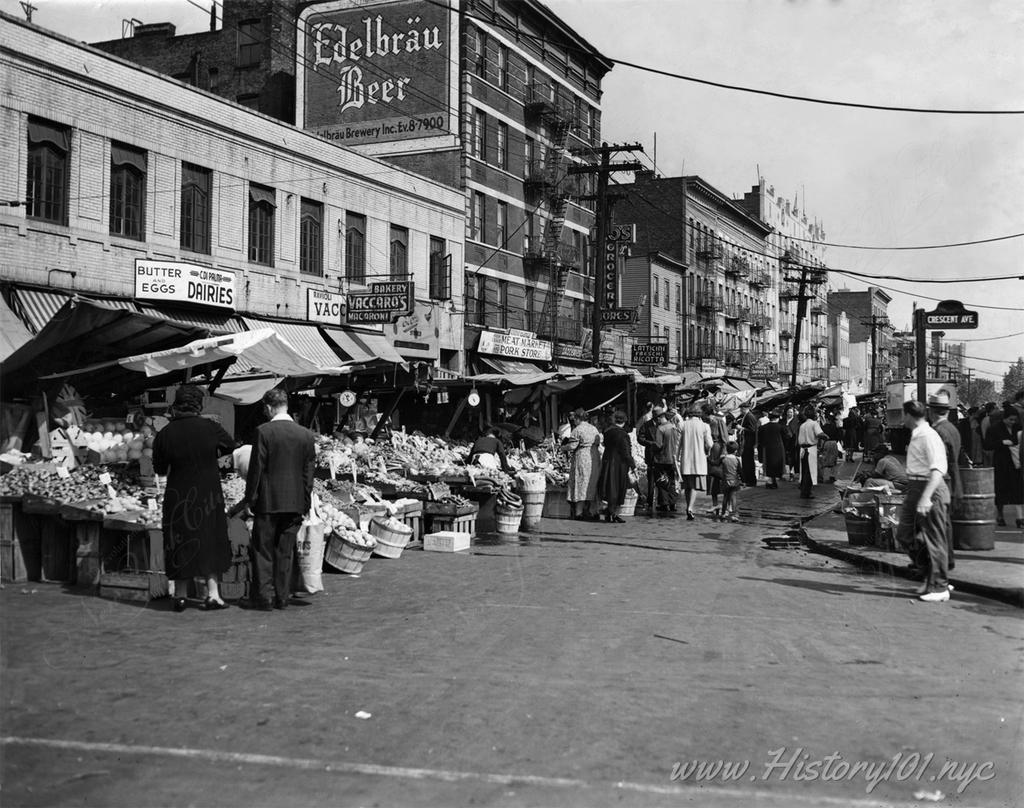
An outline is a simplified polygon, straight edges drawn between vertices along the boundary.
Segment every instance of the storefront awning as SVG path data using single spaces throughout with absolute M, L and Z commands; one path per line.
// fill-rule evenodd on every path
M 21 346 L 0 364 L 6 388 L 10 390 L 13 383 L 20 389 L 30 388 L 34 380 L 49 374 L 59 373 L 117 359 L 132 351 L 156 351 L 176 346 L 207 335 L 205 329 L 183 326 L 89 299 L 75 297 L 69 299 L 43 326 L 35 338 Z
M 482 373 L 467 377 L 467 381 L 498 384 L 504 383 L 514 386 L 526 386 L 548 381 L 559 374 L 542 370 L 539 366 L 525 361 L 502 359 L 495 357 L 482 355 L 477 357 L 482 365 L 491 368 L 497 372 L 489 373 Z
M 22 321 L 10 308 L 0 296 L 0 362 L 5 359 L 34 337 Z
M 272 329 L 264 328 L 235 334 L 201 339 L 169 349 L 132 355 L 43 377 L 46 380 L 89 374 L 115 367 L 143 374 L 148 377 L 160 376 L 202 366 L 237 360 L 244 355 L 249 364 L 267 373 L 281 377 L 291 375 L 316 375 L 320 369 L 305 357 L 298 353 Z
M 86 295 L 85 299 L 97 300 L 106 305 L 127 310 L 188 327 L 202 328 L 212 334 L 238 333 L 246 329 L 241 319 L 234 314 L 172 308 L 162 308 L 122 298 L 105 298 Z M 12 289 L 12 297 L 18 309 L 22 313 L 34 332 L 39 333 L 73 295 L 73 293 L 19 286 Z
M 404 365 L 406 361 L 383 335 L 330 328 L 324 328 L 325 337 L 353 361 L 362 363 L 377 362 L 385 362 Z
M 286 341 L 297 353 L 305 357 L 319 368 L 334 368 L 345 364 L 345 360 L 342 360 L 322 336 L 318 327 L 310 324 L 262 321 L 249 318 L 243 318 L 248 328 L 253 331 L 270 328 Z M 302 375 L 297 372 L 287 375 Z

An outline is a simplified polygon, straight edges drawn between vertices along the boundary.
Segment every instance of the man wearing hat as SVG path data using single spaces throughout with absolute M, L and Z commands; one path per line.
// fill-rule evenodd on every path
M 637 441 L 644 449 L 645 462 L 647 467 L 647 500 L 649 509 L 653 512 L 655 508 L 654 490 L 655 470 L 654 466 L 658 445 L 657 435 L 658 437 L 659 418 L 665 414 L 665 408 L 659 405 L 652 407 L 651 417 L 638 426 L 637 433 Z
M 948 419 L 951 403 L 949 393 L 941 388 L 937 393 L 928 396 L 928 407 L 931 424 L 942 440 L 946 450 L 948 472 L 943 479 L 950 491 L 952 506 L 947 512 L 948 569 L 952 570 L 955 565 L 951 514 L 960 506 L 962 495 L 962 482 L 958 464 L 961 448 L 961 437 L 958 430 Z

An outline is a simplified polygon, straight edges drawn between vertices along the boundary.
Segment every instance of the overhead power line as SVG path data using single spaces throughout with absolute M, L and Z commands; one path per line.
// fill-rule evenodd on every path
M 608 57 L 613 63 L 638 70 L 677 79 L 719 88 L 815 104 L 882 111 L 930 114 L 963 115 L 1017 115 L 1024 114 L 1024 110 L 984 110 L 912 107 L 862 103 L 818 98 L 734 85 L 686 75 Z
M 794 236 L 788 236 L 792 240 L 817 244 L 824 246 L 851 249 L 887 251 L 906 251 L 940 249 L 985 244 L 1024 237 L 1024 232 L 988 238 L 942 244 L 907 246 L 883 246 L 847 244 L 813 240 Z
M 969 115 L 1024 115 L 1024 109 L 998 110 L 915 107 L 864 103 L 814 97 L 748 87 L 710 80 L 640 64 L 605 55 L 606 59 L 614 64 L 654 74 L 723 89 L 790 100 L 823 105 L 883 111 L 928 114 Z M 542 37 L 527 33 L 510 24 L 497 19 L 492 20 L 466 13 L 468 18 L 513 32 L 520 38 L 530 39 L 546 45 Z M 424 0 L 433 5 L 457 11 L 457 7 L 442 0 Z M 576 46 L 566 45 L 566 49 L 588 56 L 592 51 Z

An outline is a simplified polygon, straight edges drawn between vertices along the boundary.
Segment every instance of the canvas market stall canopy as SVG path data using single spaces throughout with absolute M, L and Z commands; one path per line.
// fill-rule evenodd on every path
M 271 376 L 262 386 L 264 390 L 274 386 L 280 378 L 289 375 L 320 375 L 331 371 L 340 372 L 342 368 L 322 368 L 298 352 L 272 329 L 266 328 L 253 331 L 196 340 L 185 345 L 159 351 L 131 355 L 85 367 L 40 377 L 42 382 L 61 381 L 74 377 L 79 386 L 82 378 L 89 380 L 99 378 L 106 384 L 119 388 L 124 387 L 125 376 L 141 374 L 151 383 L 156 379 L 167 384 L 183 378 L 193 369 L 203 369 L 208 374 L 224 371 L 243 355 L 249 365 Z M 213 386 L 220 380 L 215 378 Z
M 130 351 L 161 351 L 208 335 L 208 330 L 199 326 L 176 323 L 85 298 L 71 297 L 42 327 L 36 336 L 9 355 L 0 365 L 5 398 L 31 393 L 42 377 L 65 371 L 115 360 Z

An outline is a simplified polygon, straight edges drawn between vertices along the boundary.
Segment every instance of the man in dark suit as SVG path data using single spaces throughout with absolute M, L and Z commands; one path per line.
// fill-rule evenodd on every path
M 244 500 L 254 513 L 252 548 L 254 564 L 254 591 L 250 601 L 258 608 L 268 610 L 272 607 L 283 609 L 289 604 L 292 561 L 298 529 L 311 504 L 315 458 L 315 446 L 313 433 L 295 423 L 288 414 L 287 392 L 275 388 L 264 395 L 263 403 L 270 420 L 257 428 L 251 455 Z

